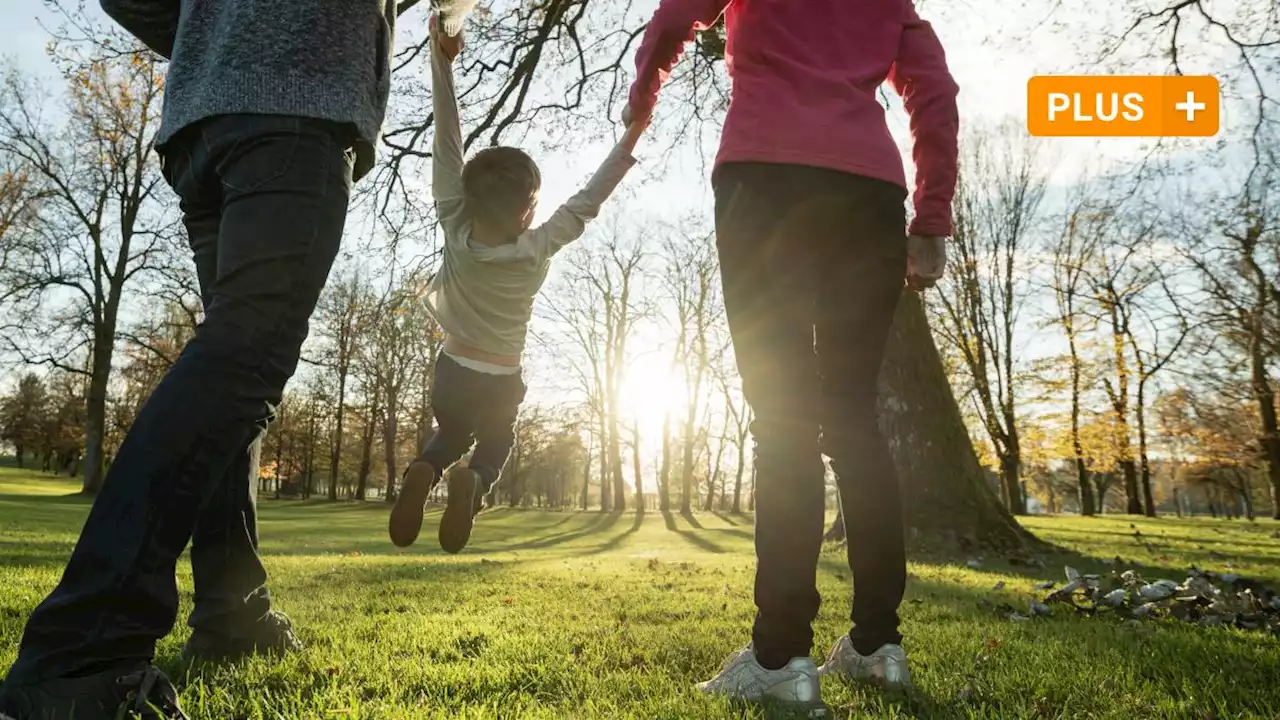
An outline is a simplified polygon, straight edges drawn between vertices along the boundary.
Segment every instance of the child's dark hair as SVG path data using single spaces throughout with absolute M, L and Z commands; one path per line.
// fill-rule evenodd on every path
M 541 184 L 540 171 L 531 157 L 517 148 L 500 146 L 483 149 L 466 162 L 462 175 L 465 202 L 471 217 L 516 236 L 525 229 L 522 220 L 536 200 Z

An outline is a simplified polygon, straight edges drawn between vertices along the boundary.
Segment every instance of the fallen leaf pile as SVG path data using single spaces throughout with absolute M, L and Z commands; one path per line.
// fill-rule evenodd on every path
M 1033 598 L 1026 612 L 1020 612 L 1005 603 L 995 609 L 1014 622 L 1025 622 L 1036 616 L 1051 616 L 1055 607 L 1064 607 L 1070 611 L 1087 615 L 1110 613 L 1131 619 L 1168 618 L 1210 627 L 1234 627 L 1244 630 L 1269 632 L 1280 636 L 1280 592 L 1232 573 L 1216 573 L 1192 567 L 1182 582 L 1165 579 L 1148 580 L 1134 570 L 1114 571 L 1108 579 L 1096 574 L 1082 574 L 1071 567 L 1065 567 L 1066 584 L 1041 598 Z M 1050 590 L 1055 583 L 1036 584 L 1037 591 Z

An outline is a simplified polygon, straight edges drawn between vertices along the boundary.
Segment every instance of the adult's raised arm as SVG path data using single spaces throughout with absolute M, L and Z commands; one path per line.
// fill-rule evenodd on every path
M 656 103 L 658 92 L 669 76 L 671 69 L 682 56 L 685 43 L 691 40 L 693 32 L 710 27 L 733 0 L 662 0 L 647 26 L 636 56 L 637 75 L 630 92 L 628 106 L 629 118 L 641 119 L 650 115 Z
M 889 75 L 890 84 L 902 98 L 908 115 L 913 144 L 912 154 L 916 171 L 913 198 L 915 213 L 908 233 L 927 236 L 950 236 L 953 230 L 951 206 L 957 180 L 959 119 L 956 101 L 958 87 L 948 68 L 943 47 L 930 24 L 918 16 L 911 0 L 903 0 L 906 17 L 898 56 Z

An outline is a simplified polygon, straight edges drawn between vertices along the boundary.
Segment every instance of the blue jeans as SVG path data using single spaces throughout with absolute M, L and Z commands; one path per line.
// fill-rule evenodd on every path
M 231 635 L 265 615 L 269 604 L 264 571 L 256 553 L 255 483 L 259 442 L 298 363 L 309 320 L 340 245 L 352 180 L 354 134 L 343 125 L 291 116 L 230 115 L 211 118 L 183 130 L 162 149 L 164 175 L 179 196 L 201 284 L 206 318 L 144 405 L 116 455 L 58 586 L 30 615 L 9 681 L 23 683 L 92 672 L 122 662 L 153 659 L 156 641 L 172 630 L 178 611 L 175 563 L 190 539 L 196 593 L 192 627 Z
M 462 366 L 447 355 L 440 353 L 435 364 L 431 393 L 436 429 L 418 457 L 441 473 L 476 446 L 468 466 L 480 476 L 487 492 L 497 483 L 514 443 L 514 428 L 526 391 L 521 374 L 489 375 Z

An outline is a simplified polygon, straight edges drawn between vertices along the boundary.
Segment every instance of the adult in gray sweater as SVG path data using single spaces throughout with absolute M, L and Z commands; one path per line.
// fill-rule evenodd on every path
M 352 183 L 370 169 L 388 98 L 395 0 L 101 0 L 105 11 L 151 49 L 170 60 L 162 122 L 156 141 L 165 176 L 179 197 L 203 296 L 206 316 L 190 342 L 141 410 L 110 468 L 59 585 L 30 615 L 15 662 L 0 689 L 0 717 L 14 719 L 105 720 L 124 710 L 150 718 L 184 718 L 171 684 L 151 663 L 157 640 L 171 631 L 178 611 L 175 563 L 190 540 L 196 599 L 186 654 L 209 658 L 292 649 L 297 645 L 286 618 L 272 611 L 257 547 L 254 493 L 260 439 L 297 364 L 308 323 L 339 247 Z M 462 0 L 447 16 L 457 26 L 473 0 Z

